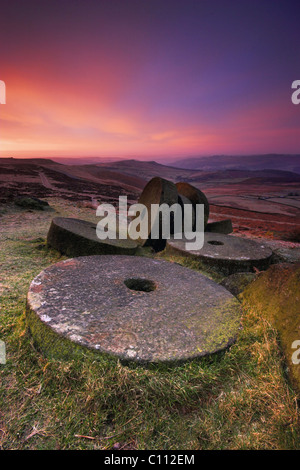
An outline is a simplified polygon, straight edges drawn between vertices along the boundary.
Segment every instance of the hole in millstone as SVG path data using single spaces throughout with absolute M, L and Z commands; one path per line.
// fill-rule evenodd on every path
M 207 243 L 211 245 L 224 245 L 224 243 L 219 241 L 212 240 L 207 242 Z
M 150 292 L 155 290 L 157 286 L 156 285 L 154 281 L 146 279 L 140 278 L 129 278 L 124 281 L 124 283 L 129 289 L 137 291 Z

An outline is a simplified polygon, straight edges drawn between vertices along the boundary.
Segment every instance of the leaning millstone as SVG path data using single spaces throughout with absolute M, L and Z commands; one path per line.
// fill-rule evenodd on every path
M 196 204 L 203 204 L 204 206 L 204 226 L 205 228 L 209 217 L 209 204 L 207 199 L 204 193 L 202 192 L 197 188 L 185 182 L 177 182 L 176 185 L 179 194 L 186 197 L 187 198 L 191 201 L 195 209 Z M 193 230 L 195 230 L 195 227 L 193 227 Z
M 101 240 L 97 237 L 96 228 L 96 224 L 84 220 L 72 218 L 56 217 L 52 221 L 47 237 L 47 244 L 64 254 L 71 256 L 81 256 L 103 254 L 123 254 L 134 255 L 138 247 L 137 243 L 129 239 L 122 240 L 116 239 L 117 240 L 111 239 Z
M 196 222 L 195 213 L 195 209 L 193 205 L 189 199 L 182 195 L 178 194 L 178 202 L 182 209 L 182 232 L 185 231 L 189 231 L 194 230 Z M 191 206 L 191 220 L 188 221 L 187 226 L 186 228 L 185 224 L 185 213 L 187 209 L 186 208 L 187 206 Z
M 155 217 L 151 217 L 151 206 L 154 204 L 172 206 L 173 204 L 177 204 L 178 200 L 178 193 L 175 184 L 169 181 L 159 177 L 154 177 L 146 185 L 138 201 L 138 203 L 146 206 L 148 214 L 148 222 L 147 237 L 141 237 L 137 240 L 139 244 L 152 246 L 156 251 L 160 251 L 164 249 L 166 244 L 166 240 L 162 238 L 163 227 L 167 227 L 170 222 L 171 234 L 174 221 L 173 212 L 170 213 L 171 217 L 161 213 L 155 215 Z M 159 230 L 158 238 L 154 239 L 151 235 L 154 224 L 158 224 Z
M 31 332 L 38 347 L 49 356 L 64 358 L 91 351 L 97 354 L 108 355 L 125 361 L 148 362 L 173 362 L 195 358 L 223 350 L 234 342 L 239 328 L 241 314 L 239 302 L 224 288 L 200 273 L 170 262 L 141 257 L 123 256 L 90 256 L 65 260 L 49 267 L 43 271 L 32 281 L 27 298 L 26 315 Z
M 205 230 L 205 231 L 209 232 L 218 233 L 229 234 L 233 232 L 232 222 L 231 219 L 222 219 L 224 220 L 207 223 Z
M 167 252 L 190 256 L 199 260 L 205 264 L 215 267 L 225 274 L 231 274 L 235 272 L 248 271 L 253 271 L 253 268 L 261 269 L 265 269 L 270 265 L 272 254 L 272 250 L 264 244 L 234 236 L 216 233 L 204 232 L 204 243 L 202 248 L 195 250 L 188 250 L 190 241 L 188 233 L 187 238 L 177 239 L 171 238 L 167 243 Z

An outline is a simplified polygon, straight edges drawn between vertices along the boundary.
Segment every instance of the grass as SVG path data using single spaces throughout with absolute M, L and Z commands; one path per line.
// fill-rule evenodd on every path
M 295 229 L 295 230 L 290 232 L 290 233 L 284 235 L 283 238 L 284 240 L 299 243 L 300 241 L 300 231 L 299 229 Z
M 172 367 L 165 365 L 142 367 L 137 365 L 125 366 L 116 360 L 90 357 L 68 361 L 50 360 L 37 350 L 27 329 L 24 311 L 26 294 L 31 281 L 41 270 L 62 258 L 57 252 L 47 249 L 44 242 L 51 218 L 58 213 L 24 211 L 10 207 L 0 218 L 1 267 L 0 290 L 1 299 L 0 322 L 0 338 L 6 342 L 7 364 L 0 366 L 0 445 L 2 449 L 225 449 L 298 449 L 300 440 L 299 415 L 295 393 L 290 388 L 285 379 L 284 363 L 278 345 L 276 331 L 266 322 L 250 311 L 244 315 L 238 341 L 226 352 Z M 87 209 L 78 209 L 76 205 L 59 200 L 53 200 L 51 204 L 62 215 L 92 219 L 93 213 Z M 170 259 L 195 269 L 201 269 L 200 265 L 185 259 Z M 218 278 L 216 273 L 206 272 L 212 278 Z

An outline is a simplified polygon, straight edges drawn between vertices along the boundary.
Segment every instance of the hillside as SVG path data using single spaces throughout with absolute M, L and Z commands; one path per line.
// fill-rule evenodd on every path
M 135 201 L 145 183 L 143 180 L 133 177 L 123 175 L 116 172 L 99 171 L 99 167 L 88 166 L 71 166 L 65 165 L 46 159 L 0 159 L 0 202 L 3 203 L 13 201 L 15 197 L 22 195 L 27 195 L 45 198 L 59 196 L 63 198 L 76 201 L 81 200 L 85 200 L 90 201 L 94 199 L 115 200 L 121 195 L 126 195 Z
M 215 155 L 207 157 L 191 157 L 177 160 L 172 162 L 172 166 L 180 168 L 189 169 L 213 170 L 232 169 L 262 170 L 267 169 L 289 171 L 300 173 L 300 155 L 265 154 L 267 155 L 232 156 L 222 155 Z
M 51 205 L 51 198 L 58 197 L 62 199 L 87 204 L 94 211 L 99 201 L 118 204 L 119 195 L 127 195 L 129 203 L 137 201 L 145 185 L 151 178 L 159 176 L 174 182 L 183 181 L 189 182 L 205 193 L 210 204 L 210 221 L 231 218 L 235 232 L 245 236 L 270 236 L 281 239 L 300 229 L 300 175 L 291 171 L 274 169 L 226 169 L 214 170 L 183 169 L 160 164 L 154 161 L 126 160 L 94 164 L 66 165 L 47 159 L 10 159 L 0 159 L 0 204 L 12 203 L 19 196 L 33 196 L 46 199 Z

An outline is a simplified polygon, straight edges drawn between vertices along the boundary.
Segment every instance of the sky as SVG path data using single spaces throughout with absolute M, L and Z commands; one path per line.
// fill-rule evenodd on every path
M 131 157 L 143 159 L 209 155 L 215 154 L 242 155 L 265 153 L 300 153 L 300 106 L 292 103 L 292 82 L 300 79 L 300 2 L 288 0 L 159 0 L 83 0 L 19 1 L 0 2 L 0 79 L 6 83 L 6 104 L 0 104 L 0 156 L 29 157 Z

